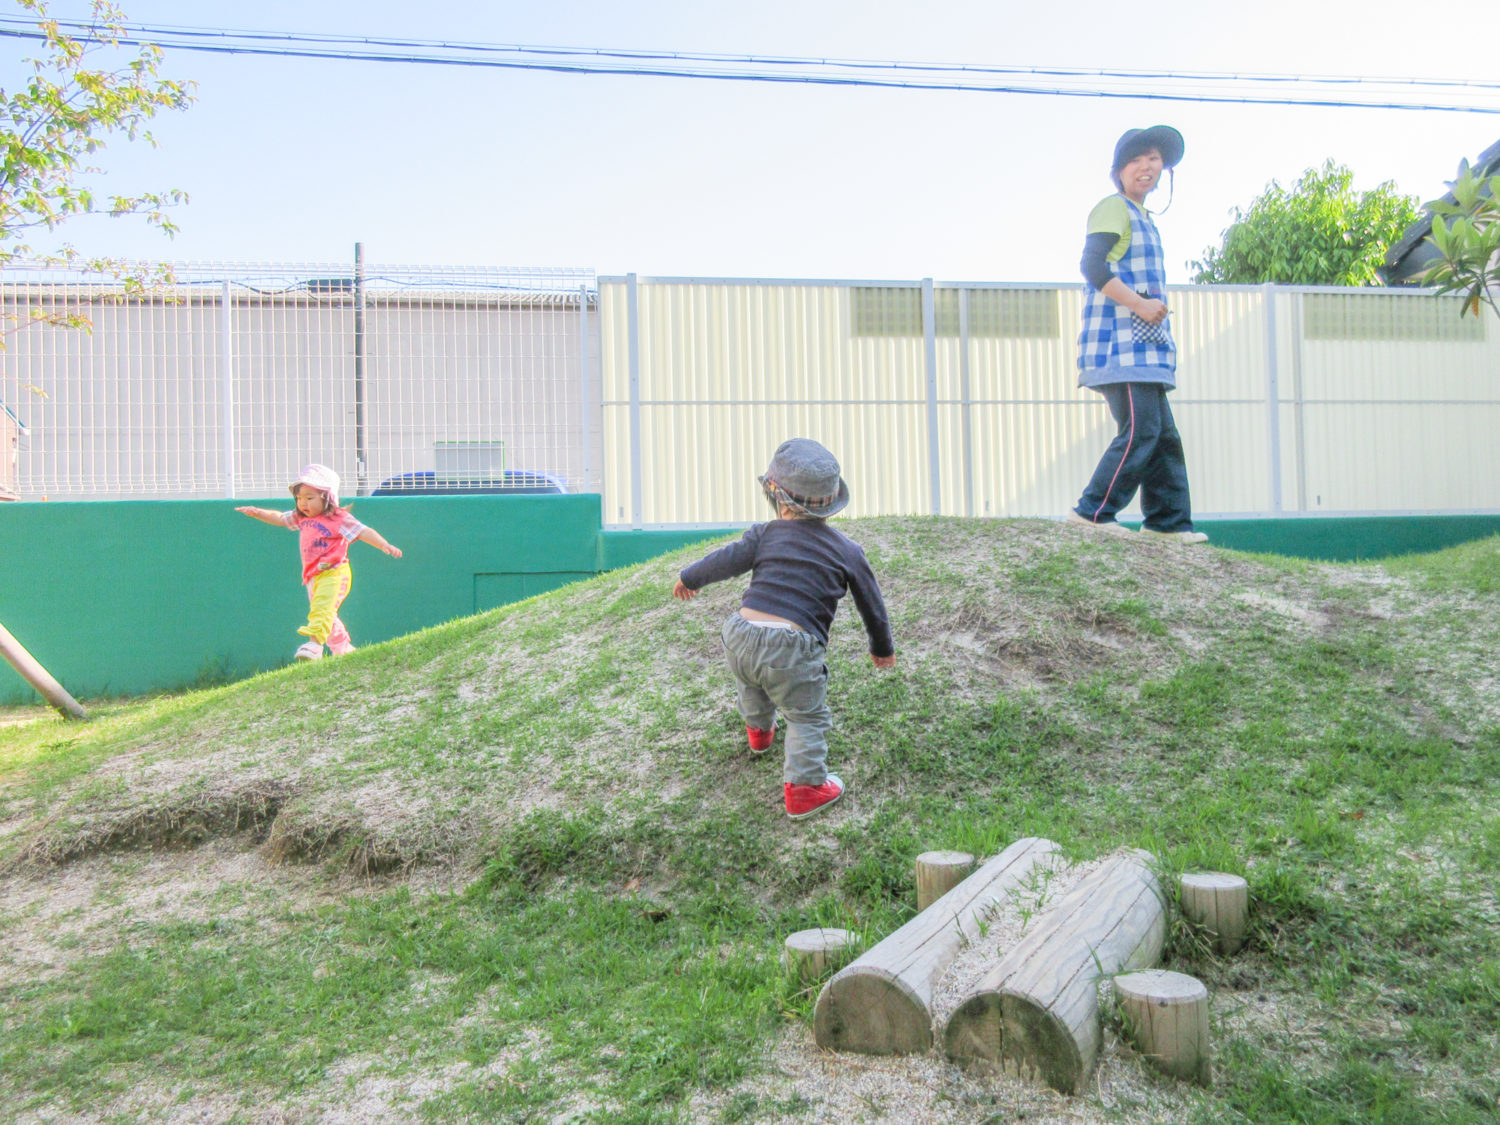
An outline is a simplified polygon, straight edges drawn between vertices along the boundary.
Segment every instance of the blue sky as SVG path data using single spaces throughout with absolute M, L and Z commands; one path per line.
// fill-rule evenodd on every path
M 1176 281 L 1228 223 L 1230 207 L 1245 205 L 1274 178 L 1285 184 L 1329 156 L 1352 167 L 1361 188 L 1389 179 L 1424 199 L 1440 194 L 1458 162 L 1500 139 L 1500 115 L 1223 105 L 554 74 L 169 52 L 162 72 L 199 82 L 197 105 L 156 121 L 159 150 L 115 142 L 100 155 L 107 189 L 183 188 L 192 200 L 175 216 L 183 231 L 171 242 L 134 221 L 88 220 L 62 234 L 87 253 L 209 262 L 347 262 L 358 240 L 374 263 L 586 267 L 613 274 L 1075 282 L 1086 211 L 1109 190 L 1108 161 L 1116 137 L 1127 127 L 1173 123 L 1187 139 L 1172 209 L 1159 220 Z M 253 6 L 196 0 L 120 0 L 129 18 L 149 23 L 512 43 L 959 63 L 1485 79 L 1493 75 L 1492 36 L 1450 20 L 1439 29 L 1410 2 L 1111 3 L 954 0 L 928 6 L 890 0 L 763 0 L 751 6 L 702 0 L 411 3 L 261 0 Z M 0 44 L 2 84 L 14 85 L 22 48 Z M 82 13 L 78 0 L 53 0 L 56 15 Z

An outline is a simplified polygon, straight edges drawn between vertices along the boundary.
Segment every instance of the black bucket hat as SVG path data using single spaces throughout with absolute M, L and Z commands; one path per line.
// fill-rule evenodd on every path
M 774 506 L 785 503 L 813 517 L 826 518 L 842 510 L 850 501 L 849 489 L 842 478 L 839 462 L 825 447 L 812 439 L 798 438 L 783 442 L 776 451 L 766 473 L 758 478 L 767 497 Z
M 1157 150 L 1161 155 L 1164 167 L 1173 168 L 1180 162 L 1184 154 L 1184 141 L 1177 129 L 1164 125 L 1158 125 L 1143 129 L 1129 129 L 1117 140 L 1110 172 L 1117 173 L 1133 159 L 1152 149 Z

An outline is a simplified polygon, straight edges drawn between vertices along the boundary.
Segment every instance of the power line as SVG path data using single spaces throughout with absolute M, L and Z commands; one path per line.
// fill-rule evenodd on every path
M 1464 80 L 1177 72 L 899 62 L 474 43 L 148 25 L 103 26 L 86 22 L 58 20 L 58 26 L 82 33 L 107 35 L 123 45 L 227 54 L 639 77 L 659 77 L 939 91 L 1336 108 L 1362 108 L 1500 114 L 1500 105 L 1460 104 L 1400 99 L 1384 90 L 1372 95 L 1387 100 L 1351 99 L 1313 93 L 1296 97 L 1227 92 L 1248 83 L 1362 88 L 1398 86 L 1425 93 L 1449 88 L 1484 94 L 1500 91 L 1500 84 Z M 0 16 L 0 37 L 45 40 L 32 21 Z M 1025 79 L 1106 79 L 1095 85 L 1027 84 Z M 1119 87 L 1120 82 L 1175 83 L 1178 89 Z M 985 81 L 984 75 L 1009 75 L 1010 82 Z M 975 78 L 912 77 L 908 75 L 957 75 Z M 1209 84 L 1210 90 L 1191 90 L 1192 84 Z M 282 47 L 265 46 L 267 42 L 287 43 Z

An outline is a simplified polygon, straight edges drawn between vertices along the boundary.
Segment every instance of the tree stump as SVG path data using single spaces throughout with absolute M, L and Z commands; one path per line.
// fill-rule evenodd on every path
M 1153 857 L 1138 851 L 1117 856 L 1083 879 L 1071 892 L 1044 913 L 1031 932 L 984 977 L 953 1012 L 943 1032 L 944 1050 L 949 1058 L 967 1066 L 993 1067 L 1025 1077 L 1037 1077 L 1062 1093 L 1077 1094 L 1094 1066 L 1102 1034 L 1097 985 L 1099 978 L 1115 972 L 1149 967 L 1159 960 L 1165 939 L 1167 917 L 1162 891 L 1150 865 Z
M 1222 956 L 1232 955 L 1243 946 L 1248 928 L 1248 887 L 1245 878 L 1223 873 L 1210 872 L 1183 874 L 1180 879 L 1180 906 L 1183 917 L 1203 927 L 1213 939 L 1213 950 Z
M 934 902 L 960 883 L 974 869 L 975 857 L 970 853 L 958 851 L 928 851 L 918 856 L 915 862 L 915 872 L 917 892 L 917 906 L 919 911 L 925 910 Z
M 1211 1054 L 1207 989 L 1198 979 L 1184 974 L 1163 970 L 1151 970 L 1118 976 L 1113 982 L 1126 1034 L 1147 1059 L 1170 1075 L 1208 1086 L 1211 1082 Z
M 1061 862 L 1055 856 L 1059 845 L 1041 838 L 1023 838 L 980 867 L 950 892 L 835 975 L 823 988 L 815 1009 L 815 1039 L 821 1048 L 884 1055 L 926 1052 L 933 1044 L 931 1004 L 936 984 L 965 942 L 978 940 L 981 924 L 1003 898 L 1022 886 L 1035 867 Z
M 803 983 L 810 984 L 820 979 L 829 972 L 843 967 L 851 959 L 858 942 L 857 935 L 850 930 L 834 928 L 813 928 L 792 933 L 785 939 L 782 960 L 783 965 Z

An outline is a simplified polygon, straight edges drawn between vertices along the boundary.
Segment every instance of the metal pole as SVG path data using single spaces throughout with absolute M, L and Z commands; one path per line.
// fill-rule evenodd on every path
M 924 337 L 924 355 L 927 391 L 928 452 L 930 483 L 930 512 L 934 515 L 941 515 L 941 493 L 937 388 L 936 336 L 934 284 L 930 277 L 922 280 L 922 310 Z
M 223 468 L 225 479 L 226 497 L 232 499 L 236 496 L 235 463 L 235 422 L 233 326 L 231 305 L 232 295 L 230 282 L 225 280 L 221 287 L 220 332 L 220 364 L 222 404 L 223 446 Z
M 355 408 L 356 496 L 368 495 L 367 457 L 365 419 L 365 283 L 364 264 L 362 243 L 355 244 L 354 309 L 354 392 Z
M 67 717 L 81 720 L 89 717 L 85 710 L 35 659 L 28 651 L 4 626 L 0 624 L 0 654 L 48 703 Z
M 1279 345 L 1275 307 L 1276 297 L 1276 286 L 1270 282 L 1262 286 L 1265 310 L 1267 366 L 1267 391 L 1270 470 L 1271 510 L 1276 513 L 1283 511 L 1279 387 Z
M 632 528 L 638 530 L 643 527 L 642 509 L 643 504 L 641 416 L 639 303 L 637 274 L 631 273 L 626 276 L 629 362 L 629 386 Z

